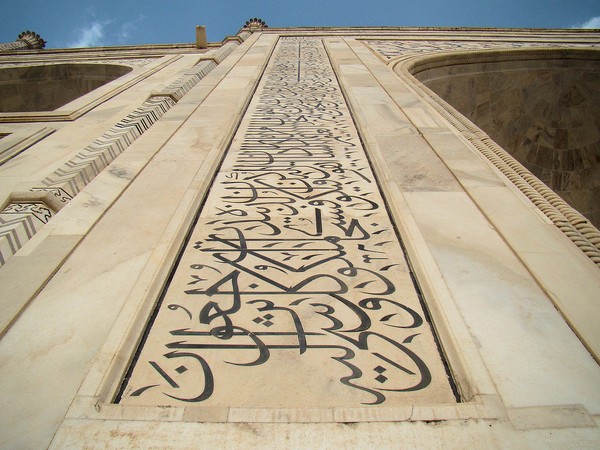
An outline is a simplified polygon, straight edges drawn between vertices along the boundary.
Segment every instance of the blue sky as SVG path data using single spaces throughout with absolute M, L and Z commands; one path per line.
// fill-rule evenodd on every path
M 4 0 L 0 22 L 0 42 L 13 42 L 20 32 L 28 29 L 39 33 L 48 43 L 48 47 L 60 47 L 193 42 L 195 25 L 207 25 L 208 41 L 219 41 L 226 36 L 235 34 L 248 18 L 260 17 L 273 27 L 310 26 L 443 26 L 555 28 L 590 27 L 600 28 L 600 0 L 385 0 L 362 1 L 346 0 L 297 0 L 293 2 L 268 0 L 251 1 L 227 0 L 160 0 L 110 0 L 86 2 L 79 0 L 30 0 L 22 2 Z

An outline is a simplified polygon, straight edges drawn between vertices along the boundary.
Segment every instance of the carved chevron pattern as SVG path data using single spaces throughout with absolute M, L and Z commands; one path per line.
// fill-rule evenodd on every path
M 42 181 L 42 186 L 60 188 L 73 197 L 105 168 L 121 153 L 147 130 L 176 103 L 173 99 L 165 96 L 148 98 L 144 104 L 129 114 L 79 153 L 51 175 Z
M 238 41 L 227 42 L 207 60 L 203 60 L 188 70 L 159 93 L 151 95 L 144 103 L 126 116 L 46 178 L 37 186 L 29 190 L 33 192 L 44 191 L 50 192 L 63 203 L 67 203 L 74 197 L 120 154 L 154 124 L 190 90 L 239 45 Z M 32 237 L 44 223 L 36 224 L 33 210 L 21 212 L 18 217 L 7 217 L 14 213 L 16 203 L 12 203 L 0 212 L 0 266 Z M 55 212 L 46 206 L 50 214 L 49 219 Z
M 224 60 L 239 44 L 241 42 L 233 41 L 226 44 L 218 50 L 217 51 L 214 58 L 216 63 L 218 64 Z
M 203 61 L 186 72 L 174 82 L 167 87 L 167 91 L 173 95 L 178 99 L 180 98 L 199 82 L 205 76 L 218 65 L 213 61 Z
M 176 80 L 167 86 L 164 91 L 147 99 L 143 104 L 112 127 L 51 175 L 42 181 L 43 186 L 61 188 L 67 192 L 73 197 L 121 153 L 146 131 L 182 97 L 213 69 L 218 65 L 212 61 L 203 61 L 185 72 Z
M 27 212 L 20 214 L 5 213 L 3 211 L 0 215 L 0 265 L 4 264 L 8 258 L 14 254 L 20 248 L 44 225 L 44 222 L 31 212 Z

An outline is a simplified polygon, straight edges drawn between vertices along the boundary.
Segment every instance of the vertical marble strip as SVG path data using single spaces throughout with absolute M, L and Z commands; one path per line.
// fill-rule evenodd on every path
M 454 396 L 404 254 L 320 38 L 282 38 L 225 158 L 173 276 L 128 373 L 117 402 L 135 405 L 199 405 L 229 407 L 341 407 L 455 402 Z

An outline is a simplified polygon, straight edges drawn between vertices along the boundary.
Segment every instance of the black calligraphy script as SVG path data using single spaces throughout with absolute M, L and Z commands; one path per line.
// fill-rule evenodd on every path
M 135 404 L 216 404 L 268 406 L 334 405 L 347 398 L 346 404 L 379 405 L 388 399 L 426 390 L 432 383 L 432 373 L 442 372 L 440 383 L 447 383 L 430 326 L 424 319 L 424 314 L 403 252 L 321 40 L 314 38 L 282 38 L 221 168 L 137 360 L 123 388 L 121 402 Z

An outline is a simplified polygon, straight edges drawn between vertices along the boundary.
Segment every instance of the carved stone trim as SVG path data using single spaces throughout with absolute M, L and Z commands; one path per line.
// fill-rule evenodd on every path
M 18 40 L 13 42 L 5 43 L 0 44 L 0 52 L 5 52 L 17 50 L 24 50 L 28 49 L 28 47 L 27 43 L 23 41 Z
M 42 201 L 33 201 L 35 202 L 11 203 L 0 212 L 0 266 L 28 241 L 38 230 L 52 218 L 55 212 Z
M 53 64 L 57 64 L 65 62 L 75 61 L 87 64 L 95 64 L 104 65 L 109 64 L 124 65 L 132 67 L 144 67 L 152 63 L 157 61 L 160 57 L 136 58 L 122 58 L 116 59 L 112 58 L 96 59 L 92 59 L 80 58 L 75 60 L 73 59 L 63 59 L 55 58 L 51 61 L 13 61 L 1 64 L 1 68 L 8 68 L 26 66 L 28 67 L 33 66 L 39 66 Z
M 0 213 L 0 265 L 4 265 L 7 259 L 13 255 L 19 249 L 34 235 L 43 224 L 36 219 L 32 214 L 25 213 L 23 214 L 8 214 Z

